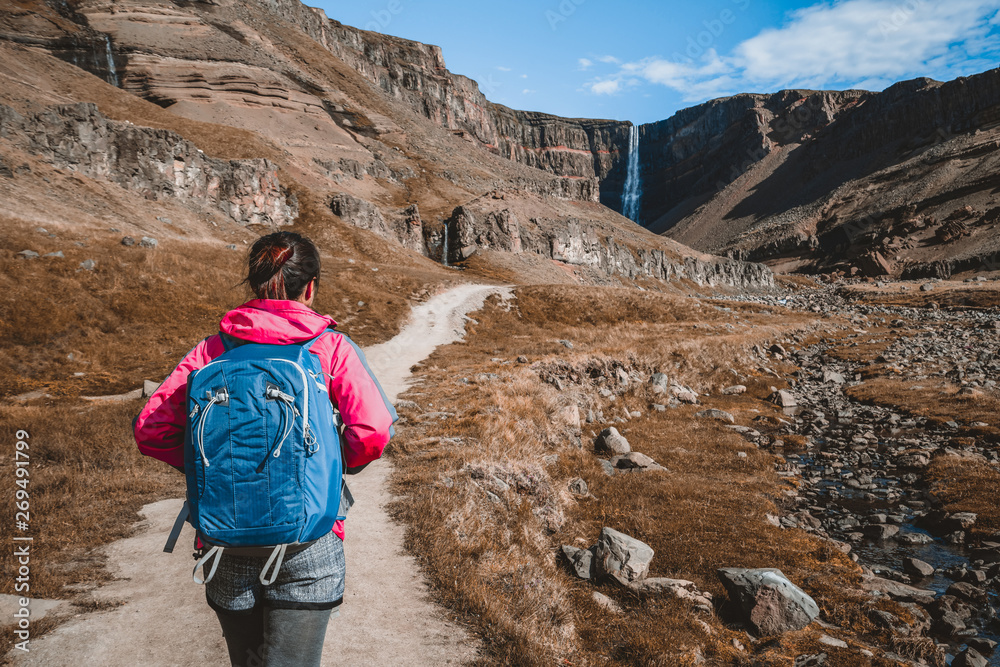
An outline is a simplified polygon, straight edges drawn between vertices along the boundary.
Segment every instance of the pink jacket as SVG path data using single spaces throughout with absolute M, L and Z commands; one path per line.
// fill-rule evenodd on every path
M 320 357 L 324 371 L 329 374 L 328 389 L 341 413 L 346 428 L 343 436 L 346 467 L 352 468 L 364 465 L 379 458 L 394 431 L 392 425 L 397 419 L 396 413 L 368 366 L 363 353 L 345 334 L 333 330 L 311 346 L 311 352 Z M 140 452 L 176 467 L 184 467 L 183 446 L 186 415 L 186 384 L 189 373 L 206 365 L 225 351 L 217 333 L 203 340 L 189 352 L 150 398 L 134 423 L 134 434 Z M 314 338 L 337 324 L 330 318 L 316 313 L 298 301 L 259 300 L 250 301 L 226 314 L 220 324 L 220 331 L 237 338 L 260 343 L 282 344 L 297 343 Z M 338 521 L 333 530 L 343 539 L 343 522 Z

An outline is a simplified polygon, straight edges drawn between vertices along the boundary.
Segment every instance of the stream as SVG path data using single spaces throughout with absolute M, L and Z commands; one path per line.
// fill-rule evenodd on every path
M 995 390 L 1000 367 L 994 356 L 997 349 L 1000 314 L 996 310 L 943 312 L 939 310 L 853 306 L 828 291 L 787 298 L 777 305 L 849 316 L 855 329 L 848 337 L 869 341 L 869 329 L 878 326 L 897 330 L 881 340 L 888 343 L 885 351 L 861 362 L 847 362 L 830 355 L 828 341 L 777 353 L 799 367 L 790 390 L 799 405 L 787 409 L 780 432 L 768 446 L 785 458 L 778 474 L 801 481 L 798 493 L 788 504 L 780 523 L 832 539 L 864 568 L 870 588 L 883 591 L 901 603 L 914 603 L 927 612 L 931 624 L 928 633 L 948 655 L 948 660 L 970 645 L 994 665 L 1000 665 L 1000 651 L 992 652 L 1000 638 L 997 610 L 1000 606 L 1000 544 L 966 545 L 966 531 L 976 523 L 975 514 L 945 515 L 930 492 L 923 475 L 933 457 L 944 454 L 973 457 L 997 463 L 997 453 L 978 438 L 959 438 L 968 427 L 986 424 L 964 422 L 959 414 L 947 425 L 911 417 L 887 408 L 862 404 L 849 398 L 843 388 L 861 382 L 860 372 L 867 362 L 885 364 L 902 379 L 931 383 L 944 379 L 963 384 L 969 392 Z M 782 442 L 783 434 L 797 435 L 802 447 Z

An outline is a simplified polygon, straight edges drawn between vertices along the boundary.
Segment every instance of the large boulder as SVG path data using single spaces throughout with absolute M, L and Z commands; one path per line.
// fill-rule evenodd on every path
M 794 395 L 785 390 L 779 390 L 770 395 L 770 401 L 782 408 L 791 408 L 799 406 Z
M 965 649 L 957 655 L 951 663 L 952 667 L 988 667 L 988 660 L 977 651 L 971 647 Z
M 645 578 L 648 572 L 649 565 L 654 555 L 653 549 L 641 541 L 605 526 L 601 532 L 594 555 L 594 570 L 600 577 L 613 579 L 626 586 Z
M 581 414 L 578 405 L 570 405 L 557 410 L 554 414 L 552 420 L 555 425 L 565 428 L 575 433 L 579 434 L 581 427 Z
M 935 568 L 926 562 L 916 558 L 909 557 L 904 559 L 903 564 L 903 568 L 905 572 L 913 576 L 923 578 L 932 576 L 935 572 Z
M 876 277 L 890 275 L 893 273 L 893 263 L 887 259 L 878 251 L 872 251 L 859 258 L 857 265 L 863 275 L 869 277 Z
M 733 601 L 738 603 L 748 624 L 760 635 L 771 636 L 804 628 L 819 616 L 819 609 L 815 601 L 790 581 L 780 570 L 768 568 L 760 569 L 724 568 L 717 571 L 717 575 Z
M 713 419 L 726 422 L 733 425 L 735 422 L 733 415 L 725 411 L 712 408 L 714 409 L 708 409 L 697 412 L 695 416 L 700 418 Z
M 638 452 L 631 452 L 627 454 L 614 456 L 611 460 L 611 464 L 617 469 L 624 471 L 637 471 L 654 470 L 665 471 L 668 469 L 659 464 L 649 456 Z
M 625 455 L 631 452 L 631 448 L 626 438 L 620 434 L 615 427 L 609 427 L 601 432 L 595 440 L 594 446 L 596 453 Z
M 927 604 L 935 598 L 936 593 L 929 589 L 923 589 L 899 582 L 875 576 L 865 576 L 862 581 L 862 587 L 866 590 L 887 595 L 894 600 L 901 602 Z

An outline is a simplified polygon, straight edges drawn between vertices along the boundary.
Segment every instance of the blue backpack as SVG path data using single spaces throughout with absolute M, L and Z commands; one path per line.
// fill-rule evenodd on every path
M 194 568 L 195 583 L 207 583 L 214 575 L 225 548 L 242 555 L 270 555 L 259 577 L 264 586 L 274 582 L 287 551 L 297 551 L 329 533 L 341 515 L 342 492 L 350 499 L 342 482 L 343 466 L 336 419 L 319 358 L 309 350 L 322 335 L 300 344 L 281 345 L 253 343 L 220 334 L 226 351 L 204 367 L 189 373 L 187 388 L 187 423 L 184 452 L 189 518 L 206 549 Z M 183 523 L 184 509 L 172 532 L 172 541 Z M 208 576 L 198 577 L 198 568 L 203 567 Z

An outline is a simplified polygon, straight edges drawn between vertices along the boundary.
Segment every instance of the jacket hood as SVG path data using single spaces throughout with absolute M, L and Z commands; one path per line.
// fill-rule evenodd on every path
M 220 322 L 220 331 L 240 339 L 257 343 L 274 344 L 285 344 L 298 343 L 316 337 L 326 329 L 337 326 L 332 318 L 317 313 L 298 301 L 259 299 L 254 299 L 227 313 Z

